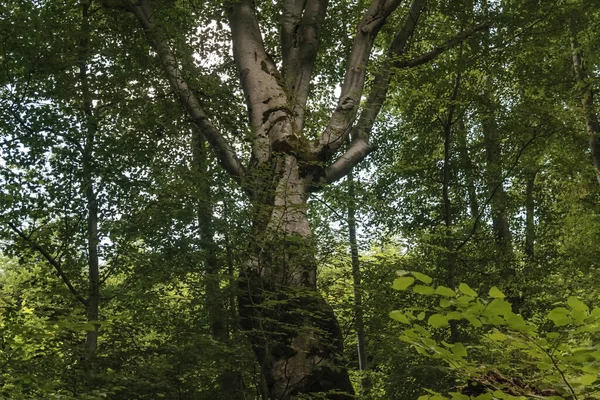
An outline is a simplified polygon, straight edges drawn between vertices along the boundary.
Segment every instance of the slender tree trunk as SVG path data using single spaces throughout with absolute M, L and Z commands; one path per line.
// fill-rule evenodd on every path
M 477 192 L 473 175 L 474 167 L 468 148 L 467 132 L 462 119 L 458 121 L 457 138 L 457 143 L 461 160 L 461 167 L 463 171 L 465 184 L 467 189 L 467 194 L 469 206 L 469 211 L 470 215 L 473 220 L 477 219 L 480 213 L 479 203 L 477 197 Z
M 484 138 L 487 167 L 487 183 L 489 194 L 491 198 L 490 203 L 493 230 L 499 249 L 506 259 L 512 259 L 512 235 L 510 230 L 506 212 L 507 197 L 504 188 L 503 182 L 501 142 L 491 100 L 491 94 L 487 93 L 484 96 L 483 111 L 481 115 L 483 134 Z
M 451 160 L 452 132 L 455 121 L 454 116 L 456 109 L 456 103 L 461 81 L 461 73 L 460 69 L 457 73 L 453 90 L 449 100 L 450 102 L 445 121 L 443 121 L 444 145 L 444 158 L 442 178 L 442 203 L 444 222 L 445 227 L 444 232 L 444 247 L 445 251 L 444 258 L 444 262 L 447 274 L 447 283 L 450 288 L 455 289 L 456 267 L 456 252 L 452 238 L 452 226 L 453 222 L 452 207 L 450 196 L 451 175 Z M 451 333 L 450 342 L 455 342 L 458 338 L 458 328 L 457 321 L 453 320 L 450 323 Z
M 354 310 L 355 326 L 357 338 L 357 345 L 359 368 L 361 375 L 361 384 L 362 394 L 367 395 L 372 385 L 366 372 L 368 369 L 368 360 L 365 336 L 365 330 L 363 316 L 361 273 L 356 230 L 356 204 L 353 172 L 350 171 L 347 177 L 348 181 L 348 219 L 349 239 L 351 254 L 354 300 Z
M 84 1 L 82 5 L 82 18 L 80 48 L 79 75 L 85 120 L 86 139 L 83 151 L 83 188 L 86 200 L 87 212 L 88 281 L 89 285 L 86 314 L 88 322 L 94 322 L 94 328 L 87 331 L 85 344 L 86 356 L 90 356 L 97 350 L 99 324 L 97 322 L 99 318 L 100 288 L 99 265 L 98 248 L 99 244 L 98 221 L 98 209 L 97 198 L 94 186 L 93 155 L 95 138 L 97 130 L 97 125 L 93 113 L 92 94 L 89 85 L 88 69 L 87 65 L 90 28 L 89 24 L 91 1 Z
M 571 27 L 571 43 L 572 61 L 578 86 L 580 87 L 580 101 L 582 105 L 586 122 L 586 126 L 593 163 L 596 169 L 597 178 L 600 184 L 600 122 L 594 108 L 594 93 L 589 78 L 588 73 L 585 68 L 582 53 L 576 35 L 575 27 Z
M 218 254 L 218 246 L 214 239 L 215 231 L 213 221 L 213 202 L 209 180 L 207 143 L 201 132 L 195 129 L 192 138 L 192 149 L 193 163 L 196 175 L 197 203 L 197 212 L 200 235 L 200 241 L 202 252 L 204 256 L 204 275 L 206 302 L 212 338 L 224 345 L 230 345 L 229 331 L 224 304 L 225 299 L 220 287 L 221 280 L 220 276 L 221 264 Z M 226 367 L 218 377 L 219 388 L 218 393 L 214 394 L 215 399 L 232 400 L 244 398 L 243 386 L 240 372 Z
M 534 189 L 537 172 L 532 172 L 527 175 L 526 180 L 526 210 L 525 233 L 525 246 L 524 250 L 528 259 L 532 259 L 534 255 L 535 231 L 535 225 L 534 218 L 535 208 Z
M 272 156 L 270 168 L 260 171 L 262 190 L 258 191 L 254 201 L 253 240 L 251 244 L 247 263 L 241 277 L 240 312 L 243 326 L 248 332 L 265 377 L 270 399 L 288 400 L 299 394 L 321 393 L 330 399 L 350 399 L 353 391 L 347 372 L 338 366 L 343 346 L 340 330 L 332 310 L 316 290 L 316 266 L 315 251 L 306 212 L 306 184 L 301 174 L 298 161 L 293 155 L 280 154 Z

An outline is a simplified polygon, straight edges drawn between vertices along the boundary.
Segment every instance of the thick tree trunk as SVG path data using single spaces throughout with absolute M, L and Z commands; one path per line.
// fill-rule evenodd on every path
M 356 202 L 353 171 L 348 174 L 348 218 L 349 240 L 351 252 L 352 273 L 353 279 L 354 307 L 355 328 L 356 332 L 359 369 L 361 373 L 361 390 L 363 395 L 368 394 L 371 386 L 371 382 L 366 372 L 368 369 L 368 361 L 363 314 L 362 289 L 362 276 L 361 272 L 356 231 Z
M 300 171 L 298 160 L 292 155 L 281 154 L 272 156 L 270 168 L 263 169 L 261 179 L 263 190 L 256 197 L 254 207 L 253 236 L 247 263 L 241 277 L 240 313 L 243 326 L 248 332 L 265 377 L 270 399 L 287 400 L 299 394 L 322 393 L 329 399 L 350 399 L 353 391 L 346 369 L 339 368 L 339 359 L 342 354 L 342 340 L 339 327 L 331 309 L 316 290 L 316 259 L 306 212 L 306 185 Z

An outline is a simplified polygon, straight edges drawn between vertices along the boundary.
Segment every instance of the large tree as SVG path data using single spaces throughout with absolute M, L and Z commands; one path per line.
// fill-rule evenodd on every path
M 384 102 L 395 72 L 400 68 L 424 64 L 484 27 L 484 24 L 473 25 L 431 45 L 423 54 L 407 58 L 406 50 L 416 31 L 418 22 L 425 10 L 426 0 L 415 0 L 403 11 L 399 0 L 374 0 L 365 7 L 359 6 L 362 16 L 350 41 L 341 31 L 337 43 L 351 42 L 340 87 L 339 97 L 320 133 L 311 138 L 306 127 L 320 44 L 329 6 L 326 0 L 287 0 L 278 5 L 256 4 L 250 0 L 225 3 L 233 55 L 248 114 L 250 151 L 249 161 L 244 165 L 235 147 L 219 128 L 220 120 L 211 118 L 189 77 L 201 74 L 186 57 L 177 52 L 177 44 L 192 39 L 173 36 L 167 28 L 169 20 L 160 18 L 169 4 L 153 4 L 148 0 L 133 1 L 107 0 L 105 6 L 132 13 L 140 24 L 174 93 L 182 103 L 191 121 L 210 144 L 220 164 L 239 183 L 251 200 L 253 232 L 246 262 L 240 274 L 240 315 L 261 365 L 269 398 L 288 399 L 302 393 L 328 393 L 329 398 L 348 398 L 354 393 L 346 370 L 338 363 L 343 349 L 340 331 L 332 311 L 316 290 L 316 266 L 314 245 L 307 216 L 307 199 L 310 193 L 343 177 L 375 148 L 369 144 L 369 134 Z M 369 62 L 376 48 L 382 50 L 386 46 L 379 68 L 370 69 Z M 261 33 L 258 12 L 271 15 Z M 276 55 L 270 55 L 266 38 L 277 41 Z M 338 11 L 352 5 L 336 4 Z M 386 36 L 378 35 L 385 26 Z M 279 36 L 272 31 L 279 28 Z M 371 86 L 365 90 L 367 80 Z

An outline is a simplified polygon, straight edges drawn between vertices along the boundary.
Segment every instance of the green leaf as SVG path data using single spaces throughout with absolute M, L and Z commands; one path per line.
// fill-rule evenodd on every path
M 474 396 L 474 400 L 492 400 L 493 398 L 493 397 L 492 393 L 488 392 L 485 393 L 480 395 L 479 395 L 475 397 Z
M 396 290 L 404 290 L 414 283 L 415 279 L 412 277 L 399 277 L 401 278 L 397 278 L 394 280 L 392 288 Z
M 445 308 L 450 307 L 453 303 L 453 302 L 445 298 L 441 298 L 443 299 L 440 299 L 440 307 Z
M 418 280 L 426 284 L 430 284 L 432 282 L 432 278 L 424 274 L 414 271 L 412 271 L 411 274 Z
M 572 323 L 572 319 L 569 316 L 569 310 L 563 307 L 557 307 L 550 311 L 547 317 L 549 319 L 558 327 L 567 325 Z
M 455 297 L 456 295 L 456 293 L 450 288 L 443 286 L 438 286 L 435 290 L 435 294 L 440 295 L 446 297 Z
M 548 339 L 552 339 L 552 340 L 556 339 L 560 337 L 560 333 L 556 332 L 550 332 L 546 334 L 546 336 Z
M 430 287 L 431 286 L 420 285 L 416 285 L 413 287 L 413 291 L 416 293 L 424 295 L 433 295 L 434 293 L 434 288 Z
M 428 322 L 432 327 L 437 328 L 441 328 L 446 327 L 449 325 L 448 320 L 446 317 L 440 314 L 434 314 L 429 317 Z
M 487 335 L 488 338 L 494 341 L 504 341 L 508 339 L 507 335 L 501 332 L 496 331 Z
M 591 374 L 595 374 L 600 373 L 600 368 L 592 366 L 593 365 L 584 365 L 581 370 L 584 372 Z
M 477 293 L 466 284 L 464 283 L 460 283 L 459 287 L 459 291 L 468 296 L 475 297 L 477 297 Z
M 390 311 L 389 316 L 390 318 L 405 324 L 411 324 L 410 320 L 407 317 L 407 316 L 400 311 L 398 311 L 400 310 Z
M 421 321 L 424 320 L 425 316 L 426 316 L 425 312 L 422 312 L 417 315 L 417 319 Z
M 583 375 L 580 379 L 580 382 L 584 385 L 592 385 L 597 379 L 597 374 L 585 374 L 587 375 Z
M 504 299 L 506 296 L 495 286 L 493 286 L 489 291 L 489 296 L 493 298 L 500 299 Z
M 570 296 L 567 301 L 567 303 L 573 310 L 577 311 L 581 311 L 586 313 L 589 311 L 589 307 L 575 296 Z
M 496 315 L 509 316 L 512 312 L 512 307 L 510 303 L 502 299 L 494 299 L 485 309 L 484 315 L 489 316 Z
M 459 392 L 451 392 L 449 393 L 453 400 L 470 400 L 470 397 Z
M 465 357 L 467 356 L 467 352 L 466 349 L 462 343 L 458 342 L 452 346 L 452 350 L 451 348 L 453 354 L 461 357 Z

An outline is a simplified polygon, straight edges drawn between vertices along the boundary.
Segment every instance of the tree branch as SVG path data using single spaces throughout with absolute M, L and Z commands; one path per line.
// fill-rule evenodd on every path
M 75 288 L 63 270 L 61 265 L 49 252 L 36 242 L 34 241 L 14 224 L 12 222 L 8 222 L 8 226 L 23 240 L 33 249 L 40 253 L 47 261 L 51 265 L 52 265 L 65 284 L 78 301 L 80 301 L 83 305 L 87 307 L 88 303 L 86 299 L 82 296 L 79 293 Z
M 301 132 L 304 124 L 304 117 L 311 79 L 320 41 L 320 33 L 325 17 L 328 4 L 328 0 L 286 0 L 284 4 L 281 40 L 282 41 L 283 79 L 289 96 L 292 109 L 296 120 L 296 124 Z
M 376 149 L 376 147 L 368 143 L 366 139 L 357 136 L 351 143 L 346 152 L 325 169 L 325 179 L 326 183 L 332 183 L 345 176 L 351 171 L 353 167 L 359 163 L 370 153 Z
M 235 152 L 226 140 L 210 121 L 195 95 L 185 80 L 172 51 L 167 43 L 161 30 L 155 23 L 149 0 L 141 0 L 135 3 L 131 0 L 131 9 L 143 28 L 148 41 L 151 46 L 157 54 L 161 66 L 169 81 L 170 85 L 190 116 L 195 125 L 202 131 L 211 145 L 220 163 L 229 174 L 240 182 L 244 173 L 244 169 Z
M 254 2 L 250 0 L 242 0 L 232 5 L 229 15 L 233 46 L 233 54 L 239 74 L 240 81 L 244 94 L 254 135 L 253 140 L 253 157 L 261 164 L 268 161 L 273 148 L 297 131 L 293 125 L 292 112 L 289 107 L 288 97 L 282 85 L 281 79 L 274 62 L 266 52 L 255 12 Z
M 461 32 L 453 38 L 449 39 L 441 45 L 428 52 L 409 60 L 400 60 L 394 63 L 394 68 L 398 69 L 403 68 L 410 68 L 418 66 L 433 60 L 446 51 L 462 42 L 477 32 L 487 29 L 490 27 L 489 21 L 484 21 Z
M 334 162 L 330 167 L 326 168 L 326 178 L 328 182 L 335 178 L 340 179 L 343 175 L 338 175 L 335 171 L 350 171 L 354 165 L 361 161 L 372 151 L 373 147 L 368 145 L 369 136 L 375 121 L 387 97 L 388 88 L 395 73 L 399 68 L 417 66 L 432 60 L 447 50 L 461 43 L 475 33 L 488 27 L 487 22 L 476 25 L 462 32 L 431 51 L 411 60 L 399 60 L 398 59 L 403 53 L 407 42 L 415 30 L 418 19 L 427 0 L 413 0 L 408 14 L 402 27 L 396 35 L 388 52 L 389 56 L 396 59 L 391 68 L 383 68 L 375 78 L 367 100 L 356 126 L 353 130 L 353 142 L 359 140 L 357 146 L 350 146 L 349 150 L 354 154 L 343 155 Z M 357 154 L 360 150 L 364 154 Z M 342 165 L 348 163 L 350 165 Z
M 333 112 L 327 127 L 321 136 L 317 145 L 313 150 L 321 159 L 326 159 L 338 150 L 349 133 L 349 128 L 356 115 L 364 89 L 364 85 L 368 62 L 376 36 L 388 17 L 399 6 L 400 0 L 373 0 L 359 24 L 353 43 L 343 84 L 337 106 Z

